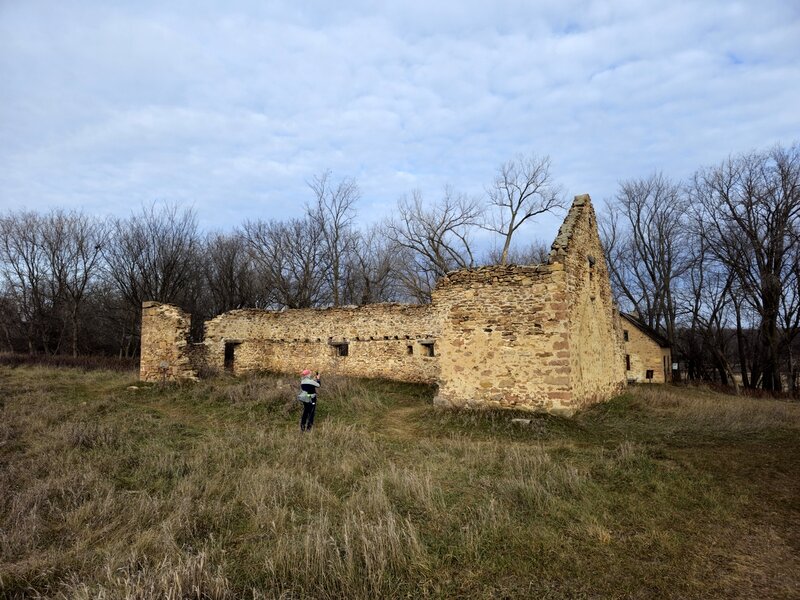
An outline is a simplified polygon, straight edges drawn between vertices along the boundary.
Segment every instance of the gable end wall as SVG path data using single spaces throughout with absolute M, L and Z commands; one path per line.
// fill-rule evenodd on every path
M 629 357 L 631 369 L 626 371 L 626 377 L 628 381 L 643 383 L 666 383 L 671 381 L 671 366 L 672 360 L 671 349 L 667 346 L 662 346 L 633 323 L 623 318 L 622 323 L 622 329 L 628 331 L 628 341 L 624 343 L 624 352 Z M 653 370 L 653 379 L 649 380 L 645 377 L 648 370 Z
M 554 264 L 562 263 L 565 269 L 568 304 L 568 319 L 570 358 L 570 388 L 572 392 L 571 409 L 576 410 L 611 397 L 621 392 L 625 384 L 624 357 L 622 344 L 620 316 L 614 305 L 609 276 L 597 227 L 596 216 L 588 195 L 576 197 L 553 245 L 550 259 Z

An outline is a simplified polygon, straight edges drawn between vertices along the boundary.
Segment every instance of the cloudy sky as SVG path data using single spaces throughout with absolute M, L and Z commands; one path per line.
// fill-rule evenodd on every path
M 614 195 L 618 181 L 660 170 L 678 179 L 734 153 L 800 140 L 800 2 L 795 0 L 651 2 L 643 0 L 580 2 L 405 0 L 401 2 L 342 2 L 80 1 L 0 0 L 0 209 L 80 208 L 98 215 L 124 215 L 156 199 L 194 205 L 203 227 L 228 229 L 248 218 L 283 218 L 299 214 L 310 195 L 305 181 L 324 170 L 358 179 L 362 192 L 361 221 L 374 221 L 391 212 L 397 197 L 416 188 L 432 200 L 447 183 L 469 194 L 481 194 L 500 164 L 519 152 L 550 155 L 554 174 L 569 196 L 589 192 L 597 204 Z M 544 222 L 539 237 L 551 238 L 556 224 Z

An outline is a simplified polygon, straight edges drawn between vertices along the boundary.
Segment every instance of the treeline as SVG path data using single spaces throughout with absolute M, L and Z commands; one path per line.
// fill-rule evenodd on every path
M 253 307 L 278 309 L 363 304 L 387 301 L 428 302 L 436 281 L 450 270 L 489 264 L 545 262 L 549 248 L 541 242 L 521 246 L 515 236 L 521 226 L 545 212 L 561 210 L 567 203 L 553 179 L 548 157 L 518 156 L 501 166 L 482 197 L 470 197 L 447 186 L 439 197 L 425 200 L 418 191 L 399 199 L 390 217 L 366 228 L 358 223 L 359 184 L 324 173 L 309 180 L 308 200 L 298 217 L 286 220 L 251 220 L 228 232 L 200 232 L 195 211 L 171 205 L 149 205 L 125 218 L 104 220 L 79 212 L 7 212 L 0 215 L 0 349 L 51 354 L 100 354 L 130 357 L 138 354 L 141 302 L 146 299 L 178 304 L 195 315 L 197 340 L 201 321 L 232 308 Z M 700 168 L 684 182 L 659 174 L 623 182 L 599 219 L 614 291 L 621 308 L 634 313 L 669 340 L 686 377 L 773 391 L 798 390 L 800 371 L 796 354 L 800 329 L 800 145 L 731 157 L 717 165 Z M 482 252 L 487 234 L 495 245 Z
M 616 198 L 609 203 L 601 227 L 613 286 L 622 308 L 635 312 L 649 325 L 663 334 L 672 343 L 674 356 L 683 362 L 688 378 L 715 380 L 727 385 L 798 393 L 798 334 L 800 330 L 800 145 L 729 157 L 718 165 L 700 168 L 686 181 L 674 181 L 662 174 L 621 182 Z
M 471 197 L 447 187 L 437 199 L 427 200 L 417 191 L 399 200 L 390 218 L 369 227 L 359 227 L 357 208 L 361 194 L 355 179 L 336 180 L 328 171 L 309 180 L 309 197 L 302 213 L 289 220 L 250 220 L 228 232 L 201 232 L 193 209 L 152 204 L 125 218 L 103 220 L 81 212 L 54 210 L 47 212 L 11 211 L 0 214 L 0 349 L 35 354 L 100 354 L 130 357 L 138 354 L 141 304 L 145 299 L 177 304 L 194 314 L 198 339 L 201 320 L 235 308 L 254 307 L 278 309 L 362 304 L 389 301 L 427 302 L 437 279 L 452 269 L 500 262 L 539 263 L 548 253 L 541 242 L 517 249 L 511 242 L 520 226 L 542 213 L 564 208 L 563 195 L 551 177 L 549 157 L 519 156 L 502 165 L 482 198 Z M 479 252 L 474 240 L 479 231 L 493 232 L 496 242 L 494 250 Z

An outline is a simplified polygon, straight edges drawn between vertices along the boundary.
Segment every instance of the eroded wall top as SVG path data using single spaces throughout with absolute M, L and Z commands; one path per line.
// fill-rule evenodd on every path
M 550 260 L 563 263 L 566 274 L 566 291 L 569 307 L 568 321 L 570 345 L 570 385 L 575 409 L 608 398 L 621 390 L 625 382 L 624 359 L 618 314 L 615 307 L 602 245 L 598 231 L 595 213 L 588 194 L 576 197 L 552 247 Z
M 205 322 L 205 340 L 217 341 L 224 338 L 237 339 L 250 339 L 255 338 L 288 341 L 312 340 L 316 341 L 368 339 L 405 338 L 436 337 L 439 327 L 429 305 L 408 305 L 392 303 L 385 303 L 361 306 L 345 307 L 332 307 L 321 309 L 289 309 L 282 311 L 272 311 L 256 309 L 245 309 L 230 311 Z

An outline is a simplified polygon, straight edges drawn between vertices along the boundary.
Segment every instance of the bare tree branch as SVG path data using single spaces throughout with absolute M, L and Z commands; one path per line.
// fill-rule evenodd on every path
M 550 171 L 551 161 L 548 156 L 541 157 L 534 155 L 527 156 L 519 155 L 501 166 L 493 184 L 487 190 L 490 203 L 494 208 L 484 226 L 488 230 L 502 235 L 504 240 L 500 260 L 500 264 L 507 264 L 509 251 L 513 235 L 527 220 L 547 212 L 564 207 L 560 188 L 554 184 Z

